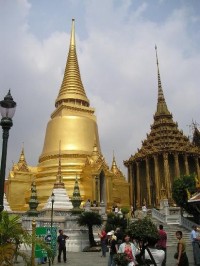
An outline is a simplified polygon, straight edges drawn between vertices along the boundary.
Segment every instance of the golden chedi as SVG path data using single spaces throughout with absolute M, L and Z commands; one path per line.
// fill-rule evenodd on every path
M 55 104 L 55 109 L 52 114 L 47 126 L 43 149 L 39 159 L 36 173 L 34 173 L 34 180 L 36 184 L 38 199 L 40 203 L 39 208 L 42 208 L 51 194 L 57 175 L 59 164 L 59 157 L 61 161 L 61 175 L 69 196 L 72 196 L 76 177 L 78 178 L 81 196 L 84 202 L 88 199 L 106 203 L 108 208 L 112 206 L 115 202 L 122 206 L 129 206 L 129 185 L 122 174 L 120 176 L 110 170 L 101 153 L 97 124 L 95 114 L 95 110 L 91 107 L 81 80 L 76 50 L 75 37 L 75 31 L 74 20 L 72 20 L 72 25 L 70 45 L 63 79 Z M 27 193 L 28 185 L 24 182 L 20 191 L 21 196 Z M 8 196 L 11 208 L 15 209 L 16 203 L 14 199 Z M 19 209 L 26 209 L 26 205 L 21 204 Z M 12 186 L 10 180 L 7 187 Z M 8 187 L 8 194 L 10 195 L 10 191 Z M 32 181 L 30 179 L 30 187 Z M 25 199 L 26 203 L 28 199 Z

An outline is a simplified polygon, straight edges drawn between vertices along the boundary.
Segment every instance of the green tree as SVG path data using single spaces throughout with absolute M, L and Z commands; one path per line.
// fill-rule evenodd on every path
M 123 207 L 122 206 L 121 211 L 124 217 L 129 213 L 129 208 L 127 207 Z
M 159 236 L 158 234 L 158 230 L 156 226 L 149 217 L 146 217 L 142 219 L 139 219 L 131 223 L 128 228 L 128 233 L 136 240 L 145 242 L 151 240 L 158 240 Z
M 102 220 L 101 216 L 98 213 L 86 211 L 79 215 L 77 222 L 79 225 L 80 226 L 86 226 L 88 229 L 89 239 L 90 245 L 91 247 L 96 246 L 96 243 L 94 239 L 93 230 L 93 226 L 101 226 L 102 224 Z
M 126 230 L 127 226 L 127 220 L 126 218 L 119 215 L 115 215 L 114 213 L 109 213 L 107 216 L 107 220 L 105 228 L 107 232 L 113 230 L 115 231 L 118 227 L 124 232 Z
M 199 215 L 197 211 L 192 205 L 193 204 L 188 203 L 188 199 L 190 198 L 190 195 L 196 192 L 196 183 L 195 176 L 193 175 L 187 175 L 183 176 L 182 176 L 179 178 L 175 179 L 172 185 L 172 197 L 175 202 L 178 206 L 182 208 L 190 214 L 191 214 L 195 217 L 199 217 L 197 216 Z
M 51 260 L 52 258 L 52 251 L 50 247 L 43 241 L 42 240 L 34 239 L 32 237 L 22 226 L 20 217 L 16 215 L 9 215 L 8 212 L 4 211 L 0 213 L 0 265 L 6 265 L 4 266 L 13 265 L 13 260 L 16 260 L 17 256 L 18 256 L 22 257 L 24 261 L 24 265 L 28 265 L 27 266 L 31 265 L 31 259 L 28 253 L 20 251 L 19 247 L 22 243 L 27 247 L 31 247 L 33 240 L 34 244 L 38 244 L 47 251 L 48 256 Z
M 29 245 L 31 244 L 31 239 L 29 234 L 23 229 L 21 224 L 20 221 L 20 217 L 15 215 L 10 215 L 5 211 L 4 211 L 0 213 L 0 265 L 12 265 L 12 261 L 14 257 L 18 254 L 24 258 L 27 262 L 28 264 L 28 259 L 25 253 L 19 252 L 19 247 L 20 243 L 25 243 Z

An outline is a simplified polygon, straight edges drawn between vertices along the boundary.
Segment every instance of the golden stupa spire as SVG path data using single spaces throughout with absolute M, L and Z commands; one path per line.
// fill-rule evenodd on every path
M 76 20 L 72 19 L 72 23 L 71 36 L 70 44 L 67 61 L 63 79 L 62 83 L 55 105 L 58 106 L 64 102 L 66 102 L 78 105 L 89 106 L 89 101 L 86 95 L 81 79 L 76 51 L 75 34 L 75 21 Z
M 25 158 L 24 147 L 24 143 L 23 145 L 19 159 L 18 163 L 17 164 L 18 170 L 23 171 L 29 171 L 28 168 L 27 163 Z
M 114 150 L 113 152 L 113 159 L 112 163 L 111 170 L 113 173 L 119 176 L 123 175 L 122 174 L 120 170 L 117 165 L 114 153 Z
M 23 145 L 22 149 L 18 163 L 19 164 L 25 163 L 26 165 L 26 161 L 24 151 L 24 147 Z
M 112 172 L 116 172 L 116 170 L 118 170 L 115 158 L 114 151 L 113 152 L 113 159 L 111 169 Z
M 155 44 L 156 58 L 157 67 L 158 79 L 158 97 L 157 108 L 156 115 L 166 114 L 170 114 L 170 112 L 168 110 L 167 105 L 165 100 L 163 91 L 162 86 L 160 75 L 159 66 L 157 50 L 157 46 Z

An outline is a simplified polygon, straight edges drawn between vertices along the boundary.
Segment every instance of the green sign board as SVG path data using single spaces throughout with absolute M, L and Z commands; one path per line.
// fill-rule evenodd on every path
M 57 246 L 57 228 L 55 227 L 36 227 L 36 237 L 40 239 L 45 241 L 46 243 L 50 245 L 52 250 L 53 250 L 54 254 L 54 256 L 56 256 Z M 43 249 L 38 245 L 36 245 L 35 250 L 35 257 L 38 258 L 46 257 L 47 255 L 46 251 Z

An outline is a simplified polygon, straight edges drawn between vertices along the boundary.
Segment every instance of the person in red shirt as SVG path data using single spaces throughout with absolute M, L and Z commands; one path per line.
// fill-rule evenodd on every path
M 165 257 L 162 263 L 162 266 L 165 266 L 166 264 L 166 256 L 167 250 L 166 246 L 167 242 L 167 234 L 163 229 L 163 225 L 159 225 L 159 229 L 158 231 L 159 235 L 159 239 L 156 245 L 157 248 L 163 250 L 165 253 Z
M 106 245 L 107 234 L 104 228 L 104 226 L 101 231 L 101 232 L 98 233 L 98 235 L 100 238 L 101 243 L 102 257 L 106 257 L 107 243 Z

